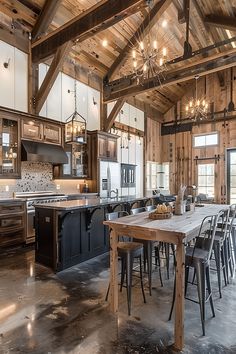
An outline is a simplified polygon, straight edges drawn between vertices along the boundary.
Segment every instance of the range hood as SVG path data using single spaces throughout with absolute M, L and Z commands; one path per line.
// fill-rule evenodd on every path
M 54 164 L 64 164 L 68 163 L 68 158 L 66 153 L 62 147 L 60 146 L 44 143 L 32 141 L 22 140 L 21 159 L 22 161 L 41 162 L 48 162 Z

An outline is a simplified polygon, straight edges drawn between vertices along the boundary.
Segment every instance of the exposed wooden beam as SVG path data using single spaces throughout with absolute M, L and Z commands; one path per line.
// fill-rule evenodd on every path
M 123 105 L 125 101 L 125 99 L 124 98 L 117 100 L 117 101 L 112 109 L 112 110 L 107 118 L 104 122 L 105 123 L 104 130 L 108 132 L 111 128 L 115 120 Z
M 72 44 L 71 42 L 67 42 L 59 48 L 58 48 L 56 53 L 51 64 L 47 73 L 36 95 L 35 100 L 35 110 L 36 114 L 39 114 L 40 110 L 41 110 L 46 99 L 55 81 L 64 61 L 65 57 L 68 55 L 71 48 Z
M 197 62 L 184 66 L 183 69 L 170 70 L 165 73 L 165 77 L 161 83 L 157 77 L 144 80 L 142 83 L 137 85 L 135 79 L 126 78 L 119 80 L 114 81 L 110 83 L 104 87 L 104 102 L 109 102 L 121 98 L 136 95 L 143 92 L 151 90 L 158 87 L 162 87 L 185 81 L 192 79 L 197 75 L 202 76 L 228 68 L 236 65 L 236 50 L 234 49 L 231 54 L 227 55 L 224 53 L 220 53 L 212 57 L 202 59 Z
M 4 13 L 5 14 L 11 18 L 15 20 L 17 20 L 20 18 L 24 19 L 25 23 L 26 23 L 32 26 L 35 24 L 35 20 L 36 16 L 35 13 L 22 3 L 21 1 L 17 0 L 10 1 L 6 0 L 1 0 L 0 3 L 0 12 Z
M 38 18 L 36 24 L 35 24 L 31 33 L 32 37 L 33 41 L 46 32 L 54 17 L 58 8 L 62 1 L 63 0 L 46 0 L 46 1 Z
M 84 40 L 115 24 L 130 15 L 139 11 L 141 6 L 145 4 L 144 0 L 102 0 L 86 11 L 65 24 L 58 29 L 49 34 L 44 38 L 37 41 L 32 45 L 32 57 L 33 61 L 39 61 L 54 54 L 58 47 L 70 40 L 75 41 L 75 40 L 80 41 Z
M 236 31 L 236 17 L 231 16 L 227 16 L 210 14 L 205 17 L 204 22 L 211 26 L 218 27 L 234 31 Z
M 7 43 L 11 45 L 28 54 L 29 52 L 29 41 L 28 36 L 22 34 L 21 31 L 11 31 L 5 26 L 1 24 L 0 31 L 0 40 L 2 40 Z
M 131 50 L 131 44 L 134 46 L 140 38 L 141 37 L 145 37 L 147 33 L 156 23 L 165 11 L 172 1 L 173 0 L 160 0 L 159 2 L 154 5 L 150 12 L 145 18 L 139 27 L 126 45 L 113 63 L 106 75 L 106 80 L 111 80 L 120 68 L 124 62 L 125 59 L 130 52 Z

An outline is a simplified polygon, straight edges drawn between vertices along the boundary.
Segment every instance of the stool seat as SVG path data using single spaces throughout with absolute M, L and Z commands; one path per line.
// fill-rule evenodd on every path
M 197 248 L 194 249 L 194 255 L 193 252 L 193 247 L 186 247 L 185 265 L 188 266 L 190 266 L 198 262 L 204 263 L 207 262 L 208 258 L 209 251 L 203 249 Z
M 143 245 L 142 243 L 134 242 L 118 242 L 117 248 L 118 252 L 118 254 L 123 255 L 127 253 L 132 253 L 132 255 L 133 257 L 137 257 L 142 254 L 143 249 Z

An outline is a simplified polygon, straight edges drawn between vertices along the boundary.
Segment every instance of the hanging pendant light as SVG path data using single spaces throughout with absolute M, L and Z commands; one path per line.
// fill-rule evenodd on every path
M 75 110 L 73 114 L 69 116 L 66 120 L 65 129 L 65 143 L 70 144 L 84 144 L 87 142 L 87 138 L 86 119 L 79 114 L 77 110 L 77 90 L 76 69 L 76 64 L 74 64 L 75 75 L 74 86 L 74 100 Z M 68 90 L 68 93 L 72 92 Z
M 209 110 L 209 104 L 206 99 L 204 95 L 204 97 L 199 97 L 198 95 L 197 86 L 197 82 L 199 78 L 198 74 L 195 77 L 196 82 L 195 93 L 195 98 L 191 98 L 189 102 L 186 104 L 185 108 L 185 112 L 186 118 L 188 118 L 194 121 L 200 121 L 207 118 Z M 206 87 L 205 89 L 205 96 L 206 94 Z

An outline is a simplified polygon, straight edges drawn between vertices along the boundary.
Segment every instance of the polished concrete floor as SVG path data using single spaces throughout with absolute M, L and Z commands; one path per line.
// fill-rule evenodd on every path
M 147 304 L 143 303 L 139 286 L 133 288 L 132 311 L 132 317 L 127 315 L 125 290 L 119 296 L 119 316 L 114 318 L 108 310 L 108 306 L 104 299 L 108 283 L 108 256 L 104 255 L 93 260 L 71 268 L 56 275 L 46 268 L 34 263 L 34 251 L 28 247 L 23 249 L 7 251 L 0 254 L 0 354 L 12 353 L 59 354 L 116 354 L 131 353 L 136 354 L 173 353 L 171 345 L 173 341 L 173 322 L 167 322 L 173 286 L 173 274 L 170 280 L 166 280 L 165 267 L 162 268 L 164 287 L 160 287 L 158 272 L 154 273 L 152 298 L 146 289 Z M 219 299 L 216 280 L 213 275 L 213 287 L 216 318 L 212 318 L 208 303 L 207 308 L 206 337 L 202 336 L 200 323 L 199 306 L 186 300 L 185 323 L 185 336 L 186 344 L 183 353 L 202 354 L 236 353 L 236 281 L 232 280 L 230 284 L 223 289 L 223 298 Z M 196 288 L 191 288 L 192 295 L 196 293 Z

